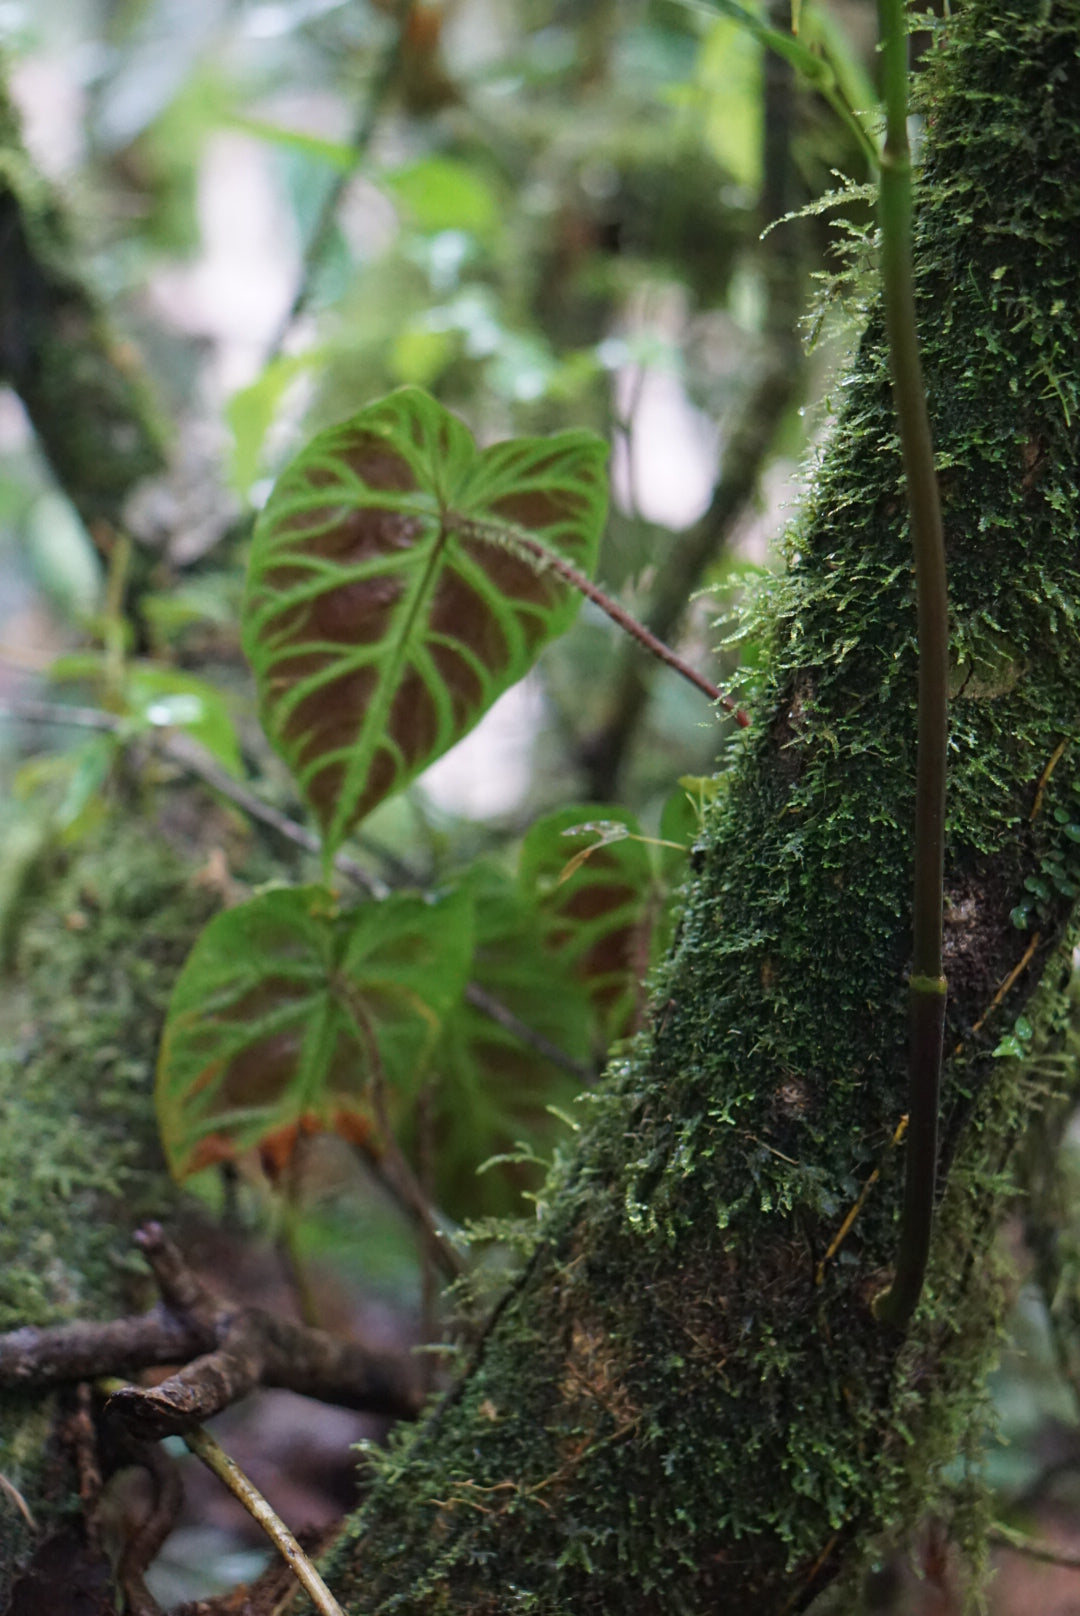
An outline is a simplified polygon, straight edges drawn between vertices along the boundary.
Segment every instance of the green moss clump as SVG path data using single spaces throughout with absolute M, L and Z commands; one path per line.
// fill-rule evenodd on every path
M 165 1216 L 176 1201 L 158 1147 L 152 1092 L 158 1036 L 168 994 L 184 956 L 215 904 L 149 827 L 109 820 L 98 842 L 73 857 L 67 870 L 32 899 L 18 941 L 11 979 L 0 985 L 0 1330 L 79 1319 L 110 1318 L 152 1301 L 144 1265 L 131 1244 L 131 1233 L 145 1218 Z M 41 1524 L 69 1503 L 61 1490 L 63 1469 L 52 1464 L 49 1448 L 50 1405 L 35 1398 L 5 1393 L 0 1399 L 0 1472 L 25 1494 Z M 0 1499 L 0 1609 L 30 1538 L 20 1515 Z

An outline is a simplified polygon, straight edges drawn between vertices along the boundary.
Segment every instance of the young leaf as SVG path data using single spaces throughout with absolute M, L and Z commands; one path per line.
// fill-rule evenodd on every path
M 495 1155 L 511 1152 L 520 1142 L 541 1153 L 566 1133 L 548 1107 L 569 1108 L 583 1081 L 465 997 L 448 1016 L 431 1067 L 435 1079 L 433 1124 L 436 1142 L 436 1200 L 455 1218 L 508 1212 L 518 1204 L 518 1192 L 535 1184 L 536 1172 L 505 1167 L 478 1177 L 477 1168 Z M 537 911 L 497 867 L 487 862 L 475 864 L 465 881 L 476 903 L 476 939 L 469 979 L 530 1030 L 586 1070 L 591 1052 L 591 1008 L 585 992 L 563 964 L 544 950 Z
M 590 996 L 602 1042 L 630 1034 L 639 1023 L 642 1007 L 642 981 L 648 967 L 655 898 L 650 856 L 633 815 L 619 807 L 566 807 L 532 825 L 522 844 L 520 867 L 521 888 L 538 903 L 547 949 L 563 958 Z M 611 826 L 626 825 L 628 834 L 616 839 Z M 591 848 L 584 861 L 577 856 Z
M 133 716 L 152 726 L 174 726 L 184 729 L 197 740 L 233 775 L 242 776 L 243 766 L 235 730 L 227 704 L 219 690 L 209 682 L 183 671 L 146 662 L 134 662 L 127 665 L 122 694 Z
M 298 1131 L 332 1130 L 376 1152 L 380 1147 L 371 1099 L 371 1082 L 382 1072 L 392 1109 L 416 1093 L 445 1013 L 463 991 L 471 950 L 471 901 L 462 893 L 434 902 L 405 892 L 340 913 L 324 887 L 272 890 L 216 917 L 201 934 L 178 979 L 168 1011 L 158 1068 L 156 1096 L 161 1135 L 171 1170 L 179 1178 L 258 1146 L 273 1161 L 287 1159 Z
M 256 528 L 242 618 L 243 645 L 256 674 L 264 729 L 293 772 L 320 825 L 328 857 L 354 825 L 389 793 L 399 790 L 466 733 L 500 694 L 527 672 L 544 644 L 567 627 L 579 603 L 573 588 L 499 538 L 519 529 L 587 574 L 593 568 L 606 507 L 605 444 L 585 431 L 509 441 L 479 451 L 465 425 L 420 390 L 405 388 L 316 437 L 280 478 Z

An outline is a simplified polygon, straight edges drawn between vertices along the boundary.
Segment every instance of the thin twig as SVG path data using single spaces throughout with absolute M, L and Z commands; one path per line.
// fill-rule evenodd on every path
M 1065 738 L 1057 745 L 1038 782 L 1035 798 L 1029 817 L 1029 822 L 1034 822 L 1041 810 L 1044 794 L 1058 762 L 1061 758 L 1069 745 L 1069 739 Z
M 479 984 L 470 981 L 465 988 L 465 999 L 483 1014 L 502 1027 L 519 1041 L 585 1085 L 593 1081 L 595 1074 L 589 1067 L 575 1060 L 543 1034 L 530 1027 Z
M 621 628 L 660 661 L 671 668 L 706 696 L 732 713 L 740 727 L 749 726 L 749 718 L 732 697 L 723 692 L 702 675 L 568 560 L 546 546 L 525 530 L 504 522 L 492 522 L 481 519 L 460 518 L 457 525 L 471 537 L 507 548 L 529 560 L 539 571 L 552 571 L 602 610 Z
M 79 728 L 86 728 L 101 732 L 118 732 L 123 726 L 124 720 L 115 714 L 101 709 L 47 702 L 35 698 L 19 697 L 0 702 L 0 719 L 19 720 L 56 726 L 68 725 Z
M 979 1032 L 992 1012 L 1000 1005 L 1010 990 L 1029 965 L 1041 941 L 1041 934 L 1037 930 L 1030 940 L 1020 961 L 1008 974 L 997 990 L 989 1007 L 972 1028 L 972 1034 Z
M 210 1433 L 201 1427 L 184 1435 L 185 1444 L 224 1484 L 265 1532 L 305 1589 L 318 1610 L 325 1616 L 344 1616 L 342 1609 L 297 1540 L 235 1462 Z
M 814 1278 L 815 1287 L 821 1285 L 824 1281 L 826 1266 L 836 1255 L 862 1210 L 871 1190 L 881 1177 L 881 1164 L 875 1166 L 863 1185 L 857 1198 L 846 1214 L 837 1232 L 816 1267 Z M 906 1113 L 901 1119 L 890 1141 L 889 1150 L 896 1149 L 907 1130 L 908 1120 Z
M 316 855 L 321 851 L 321 842 L 315 833 L 264 802 L 233 778 L 189 735 L 179 730 L 170 732 L 158 743 L 165 756 L 201 779 L 251 816 L 274 830 L 284 838 Z M 354 859 L 339 852 L 334 857 L 333 868 L 375 898 L 385 897 L 390 889 Z
M 30 1529 L 36 1532 L 37 1524 L 29 1507 L 21 1493 L 7 1477 L 0 1473 L 0 1492 L 10 1499 L 15 1507 L 23 1517 Z
M 1080 1571 L 1080 1553 L 1061 1550 L 997 1521 L 988 1530 L 989 1541 L 1008 1548 L 1029 1558 L 1040 1562 Z

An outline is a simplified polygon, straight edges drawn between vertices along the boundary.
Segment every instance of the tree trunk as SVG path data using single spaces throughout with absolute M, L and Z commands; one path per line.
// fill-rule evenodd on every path
M 582 1135 L 548 1182 L 533 1258 L 495 1316 L 465 1378 L 418 1431 L 406 1433 L 324 1572 L 350 1615 L 702 1616 L 720 1610 L 780 1616 L 857 1577 L 876 1535 L 914 1520 L 930 1502 L 955 1512 L 940 1470 L 978 1445 L 982 1383 L 1000 1303 L 988 1252 L 1010 1190 L 1001 1168 L 1033 1097 L 1019 1062 L 992 1054 L 1021 1008 L 1048 1045 L 1064 1023 L 1080 817 L 1080 687 L 1076 270 L 1080 245 L 1080 0 L 1017 0 L 1009 12 L 972 0 L 926 77 L 927 154 L 917 240 L 924 355 L 946 517 L 954 657 L 946 928 L 949 993 L 940 1202 L 926 1299 L 905 1337 L 885 1333 L 869 1312 L 894 1255 L 904 1150 L 891 1144 L 904 1108 L 916 667 L 914 590 L 899 451 L 876 307 L 783 579 L 770 588 L 771 675 L 701 838 L 675 948 L 656 989 L 654 1023 L 582 1109 Z M 112 1231 L 80 1222 L 69 1254 L 58 1222 L 50 1246 L 80 1297 L 20 1246 L 23 1299 L 0 1274 L 8 1318 L 115 1309 L 123 1288 L 107 1260 L 132 1217 L 123 1182 Z M 35 1500 L 50 1493 L 33 1448 L 43 1420 L 14 1400 L 0 1422 L 0 1470 Z M 96 1116 L 85 1205 L 109 1200 L 108 1163 L 137 1156 L 89 1078 L 71 1101 Z M 175 889 L 175 927 L 161 895 L 139 924 L 180 937 L 188 899 Z M 0 1502 L 0 1563 L 13 1564 L 28 1535 Z M 86 987 L 107 1021 L 118 980 L 93 964 Z M 62 1038 L 106 1066 L 90 1014 Z M 150 1059 L 142 1043 L 121 1051 L 132 1087 Z M 838 1252 L 830 1246 L 871 1175 L 878 1174 Z M 53 944 L 81 942 L 58 913 Z M 108 970 L 149 971 L 130 951 Z M 21 1159 L 49 1161 L 24 1132 Z
M 535 1253 L 461 1384 L 419 1433 L 406 1436 L 327 1572 L 350 1613 L 681 1613 L 798 1611 L 837 1576 L 854 1577 L 873 1537 L 941 1498 L 941 1467 L 978 1444 L 978 1411 L 999 1301 L 988 1250 L 1010 1188 L 1000 1169 L 1030 1100 L 1018 1062 L 992 1053 L 1021 1009 L 1049 1041 L 1064 1012 L 1080 769 L 1071 740 L 1080 726 L 1077 260 L 1080 249 L 1080 4 L 1021 0 L 1007 11 L 972 0 L 925 78 L 926 157 L 917 230 L 920 313 L 948 544 L 954 662 L 945 919 L 949 991 L 938 1221 L 926 1298 L 905 1338 L 883 1331 L 869 1312 L 895 1252 L 904 1149 L 890 1146 L 905 1105 L 916 661 L 914 587 L 899 450 L 876 306 L 782 583 L 772 586 L 771 679 L 704 833 L 675 950 L 658 986 L 653 1030 L 612 1067 L 603 1092 L 584 1107 L 581 1141 L 549 1183 Z M 825 1255 L 861 1185 L 880 1172 L 837 1256 Z M 1025 962 L 1000 1005 L 995 992 Z

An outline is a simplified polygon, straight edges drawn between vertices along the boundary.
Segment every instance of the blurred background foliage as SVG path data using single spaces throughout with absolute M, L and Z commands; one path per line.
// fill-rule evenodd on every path
M 106 313 L 110 364 L 147 379 L 143 408 L 164 445 L 164 469 L 133 481 L 121 515 L 101 514 L 32 430 L 17 391 L 0 392 L 0 849 L 0 950 L 7 954 L 24 898 L 52 859 L 107 820 L 116 803 L 158 820 L 230 902 L 274 874 L 313 880 L 315 858 L 274 838 L 226 799 L 186 785 L 182 756 L 148 746 L 150 736 L 189 736 L 228 776 L 274 810 L 300 818 L 289 778 L 262 738 L 236 624 L 251 524 L 279 469 L 310 433 L 404 383 L 419 383 L 464 417 L 480 440 L 586 425 L 610 439 L 613 498 L 598 580 L 724 690 L 752 692 L 764 652 L 745 600 L 766 591 L 800 470 L 830 417 L 830 391 L 871 285 L 852 260 L 873 226 L 862 155 L 832 111 L 727 14 L 672 0 L 2 0 L 0 30 L 32 174 L 53 185 L 70 227 L 72 265 Z M 670 928 L 662 908 L 684 865 L 665 842 L 688 847 L 731 725 L 671 673 L 650 666 L 588 602 L 573 628 L 456 749 L 368 821 L 349 849 L 379 883 L 428 887 L 461 878 L 483 895 L 492 984 L 514 993 L 507 939 L 520 934 L 526 889 L 555 926 L 560 831 L 586 821 L 617 827 L 582 868 L 599 890 L 605 867 L 636 872 L 618 918 L 644 968 Z M 446 1052 L 448 1083 L 414 1119 L 408 1142 L 455 1215 L 508 1210 L 540 1182 L 528 1154 L 553 1145 L 551 1117 L 640 1016 L 626 979 L 568 987 L 593 1001 L 589 1024 L 550 994 L 531 1022 L 570 1057 L 544 1080 L 510 1033 L 459 1022 Z M 1078 1314 L 1076 1150 L 1066 1115 L 1039 1160 L 1043 1187 L 1013 1230 L 1018 1294 L 1012 1338 L 994 1389 L 1000 1435 L 989 1453 L 994 1485 L 1060 1544 L 1080 1542 L 1073 1501 L 1080 1450 L 1073 1338 L 1060 1322 Z M 431 1287 L 403 1222 L 337 1147 L 310 1145 L 274 1225 L 287 1265 L 315 1264 L 338 1321 L 357 1308 L 399 1339 Z M 836 0 L 814 19 L 852 106 L 874 108 L 874 13 L 867 0 Z M 227 1534 L 210 1555 L 186 1541 L 172 1560 L 212 1566 L 203 1582 L 159 1568 L 161 1598 L 193 1597 L 236 1570 Z M 480 1194 L 474 1169 L 506 1132 L 489 1103 L 498 1082 L 514 1085 L 517 1158 Z M 227 1212 L 258 1186 L 214 1181 L 205 1190 Z M 1016 1569 L 1009 1554 L 994 1608 L 1003 1612 Z M 1080 1573 L 1026 1568 L 1065 1581 L 1080 1600 Z M 536 1000 L 536 971 L 524 966 L 520 987 Z

